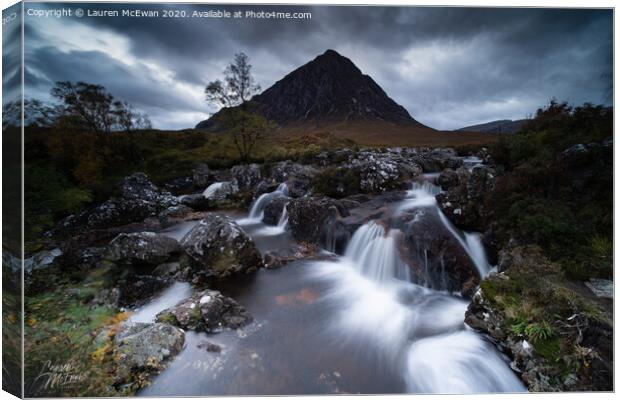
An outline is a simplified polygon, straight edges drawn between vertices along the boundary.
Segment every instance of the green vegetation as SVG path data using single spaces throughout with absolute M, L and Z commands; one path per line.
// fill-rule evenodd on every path
M 330 167 L 313 177 L 313 188 L 316 193 L 335 198 L 341 198 L 358 193 L 360 190 L 360 177 L 348 168 Z
M 235 55 L 234 59 L 224 71 L 224 81 L 218 80 L 210 82 L 205 89 L 206 101 L 221 108 L 217 121 L 218 127 L 231 137 L 240 158 L 244 162 L 249 160 L 258 142 L 265 139 L 267 135 L 275 130 L 275 126 L 269 123 L 266 118 L 252 110 L 254 108 L 250 100 L 255 95 L 260 93 L 260 86 L 255 83 L 251 73 L 252 66 L 249 61 L 249 57 L 242 52 Z
M 25 323 L 25 364 L 26 394 L 33 396 L 108 396 L 117 395 L 114 375 L 115 363 L 113 347 L 111 341 L 116 326 L 128 316 L 111 306 L 91 304 L 92 297 L 107 285 L 100 270 L 94 270 L 78 288 L 58 277 L 54 290 L 31 294 L 26 297 L 25 309 L 27 317 Z
M 590 365 L 599 356 L 589 347 L 597 343 L 596 347 L 605 346 L 605 332 L 611 332 L 612 320 L 610 315 L 603 312 L 599 304 L 583 296 L 568 286 L 560 265 L 548 260 L 538 246 L 527 246 L 513 249 L 514 263 L 501 275 L 491 275 L 481 282 L 480 287 L 485 298 L 503 323 L 502 330 L 515 340 L 526 339 L 534 348 L 536 355 L 543 358 L 546 374 L 556 381 L 551 384 L 558 385 L 571 374 L 576 374 L 584 383 L 591 379 Z M 585 337 L 586 333 L 598 330 L 599 337 Z
M 564 103 L 552 102 L 546 107 L 538 110 L 535 117 L 516 135 L 504 135 L 499 142 L 490 148 L 491 154 L 500 167 L 495 189 L 487 201 L 487 206 L 493 211 L 490 220 L 497 223 L 497 234 L 501 244 L 505 245 L 512 236 L 522 243 L 537 244 L 573 278 L 582 279 L 593 277 L 610 278 L 612 274 L 613 202 L 613 147 L 604 142 L 612 139 L 613 131 L 612 109 L 587 104 L 573 108 Z

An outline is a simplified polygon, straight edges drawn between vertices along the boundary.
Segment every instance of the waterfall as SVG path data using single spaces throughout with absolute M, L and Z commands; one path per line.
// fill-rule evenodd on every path
M 396 246 L 396 239 L 397 231 L 391 229 L 387 229 L 380 225 L 374 222 L 370 222 L 358 228 L 346 249 L 345 257 L 350 258 L 356 267 L 363 275 L 368 277 L 377 282 L 382 283 L 388 282 L 396 278 L 409 281 L 410 276 L 409 269 L 401 259 Z
M 481 242 L 480 235 L 476 233 L 469 233 L 465 232 L 462 234 L 458 231 L 439 208 L 436 201 L 435 196 L 441 192 L 441 188 L 427 181 L 421 182 L 413 182 L 411 188 L 407 193 L 406 199 L 399 208 L 401 212 L 408 209 L 423 207 L 433 207 L 438 214 L 442 223 L 450 233 L 458 242 L 470 258 L 475 266 L 481 278 L 487 275 L 491 268 L 488 262 L 484 248 Z
M 443 224 L 451 234 L 458 242 L 473 262 L 481 279 L 487 275 L 491 268 L 488 262 L 484 248 L 481 242 L 480 235 L 476 233 L 464 233 L 465 240 L 443 213 L 438 209 L 439 216 Z
M 281 228 L 282 229 L 286 229 L 286 228 L 288 224 L 288 212 L 286 206 L 287 208 L 288 203 L 286 203 L 283 208 L 283 210 L 278 222 L 277 227 Z
M 408 391 L 419 393 L 465 394 L 497 392 L 520 392 L 524 390 L 523 385 L 507 366 L 505 361 L 494 350 L 491 345 L 484 341 L 476 334 L 470 331 L 460 331 L 458 332 L 424 338 L 415 342 L 411 345 L 405 361 L 408 373 L 405 377 Z
M 383 357 L 375 362 L 385 363 L 385 368 L 395 367 L 402 376 L 408 392 L 429 393 L 461 393 L 516 392 L 525 391 L 522 384 L 496 350 L 479 335 L 465 329 L 463 321 L 468 302 L 451 295 L 425 288 L 409 281 L 409 269 L 400 258 L 396 244 L 398 232 L 372 221 L 357 229 L 346 248 L 344 255 L 335 261 L 315 262 L 311 273 L 315 278 L 328 281 L 330 290 L 324 299 L 326 308 L 336 310 L 326 327 L 345 343 L 358 342 L 360 351 L 378 351 Z M 485 256 L 477 234 L 467 234 L 462 240 L 473 260 L 478 260 Z
M 277 197 L 285 196 L 288 197 L 289 193 L 287 184 L 282 182 L 275 191 L 263 194 L 257 198 L 251 207 L 248 219 L 258 222 L 262 220 L 263 216 L 264 209 L 271 200 Z
M 437 203 L 435 197 L 439 193 L 441 192 L 441 188 L 428 181 L 424 181 L 422 182 L 413 182 L 410 190 L 407 191 L 406 198 L 403 203 L 399 208 L 399 211 L 420 207 L 427 207 L 436 206 Z
M 229 182 L 216 182 L 207 187 L 203 193 L 204 197 L 209 199 L 214 197 L 217 193 L 220 189 L 221 190 L 224 185 L 228 183 Z

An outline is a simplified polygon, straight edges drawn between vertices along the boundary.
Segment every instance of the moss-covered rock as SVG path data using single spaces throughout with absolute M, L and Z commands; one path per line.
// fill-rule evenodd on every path
M 604 390 L 612 390 L 611 336 L 613 331 L 611 315 L 593 299 L 576 289 L 565 277 L 560 267 L 546 258 L 539 247 L 533 246 L 514 246 L 502 252 L 500 264 L 504 272 L 491 274 L 483 280 L 467 311 L 465 321 L 469 326 L 490 336 L 502 345 L 507 354 L 512 358 L 512 367 L 521 373 L 521 377 L 531 391 Z

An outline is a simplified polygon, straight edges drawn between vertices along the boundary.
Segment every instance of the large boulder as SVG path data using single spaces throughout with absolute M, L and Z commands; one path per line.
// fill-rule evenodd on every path
M 163 311 L 157 315 L 158 321 L 169 323 L 183 328 L 211 333 L 219 332 L 225 327 L 236 329 L 244 326 L 251 322 L 252 318 L 243 307 L 233 299 L 222 295 L 219 291 L 213 290 L 204 290 L 187 299 L 176 306 Z
M 203 219 L 182 238 L 181 245 L 189 257 L 194 270 L 203 272 L 207 275 L 219 278 L 242 272 L 247 273 L 254 272 L 263 265 L 262 258 L 254 243 L 238 224 L 225 215 L 211 214 Z
M 439 179 L 442 186 L 448 190 L 438 194 L 436 198 L 439 206 L 447 217 L 457 226 L 462 229 L 481 231 L 485 231 L 485 224 L 488 211 L 485 206 L 485 196 L 493 190 L 495 179 L 495 173 L 493 169 L 485 165 L 477 165 L 470 172 L 465 168 L 460 168 L 453 173 L 448 169 L 443 171 Z
M 191 194 L 180 196 L 179 200 L 181 204 L 191 208 L 195 211 L 206 211 L 210 209 L 213 205 L 211 201 L 205 197 L 201 192 L 196 194 Z
M 424 172 L 439 172 L 447 168 L 456 169 L 463 166 L 463 160 L 457 156 L 456 152 L 452 149 L 444 149 L 438 148 L 412 155 L 411 159 L 417 164 L 421 166 Z
M 210 201 L 222 201 L 226 200 L 230 198 L 239 192 L 239 187 L 236 180 L 231 182 L 227 181 L 223 182 L 217 182 L 212 184 L 203 192 L 203 196 Z
M 116 333 L 114 339 L 117 349 L 119 370 L 117 374 L 122 378 L 126 378 L 139 371 L 148 371 L 157 372 L 164 368 L 164 363 L 176 355 L 182 350 L 185 339 L 185 334 L 180 328 L 160 323 L 124 323 Z
M 299 241 L 313 243 L 322 246 L 326 246 L 328 241 L 329 231 L 329 227 L 338 219 L 348 215 L 348 208 L 343 202 L 326 197 L 305 197 L 294 199 L 286 206 L 289 218 L 289 228 L 294 238 Z
M 153 269 L 158 265 L 170 260 L 181 253 L 181 247 L 176 240 L 163 235 L 152 232 L 138 232 L 140 233 L 121 234 L 111 241 L 108 247 L 104 258 L 108 261 L 127 266 L 131 266 L 140 271 L 149 271 Z
M 95 229 L 105 229 L 141 222 L 150 217 L 156 217 L 160 211 L 179 204 L 178 199 L 169 192 L 160 190 L 152 183 L 144 173 L 136 173 L 125 178 L 121 184 L 122 197 L 113 197 L 103 203 L 77 215 L 72 215 L 62 220 L 51 233 L 62 235 L 70 235 Z
M 443 170 L 437 178 L 437 182 L 443 190 L 448 190 L 454 187 L 456 187 L 460 185 L 459 175 L 456 171 L 450 168 L 448 168 Z
M 308 193 L 311 186 L 313 177 L 319 172 L 315 167 L 308 165 L 304 165 L 287 160 L 279 163 L 272 168 L 270 176 L 272 181 L 278 183 L 286 183 L 289 191 L 289 195 L 294 198 L 301 197 Z
M 153 203 L 159 209 L 164 209 L 178 204 L 178 199 L 169 192 L 158 189 L 148 178 L 146 174 L 139 172 L 125 178 L 122 184 L 122 188 L 123 198 L 143 201 Z
M 247 190 L 251 190 L 255 188 L 257 184 L 261 182 L 262 178 L 262 174 L 261 170 L 260 165 L 256 164 L 250 164 L 246 165 L 237 165 L 231 168 L 230 172 L 237 187 L 242 191 Z
M 442 221 L 438 211 L 432 208 L 422 208 L 411 211 L 410 220 L 402 229 L 404 233 L 401 238 L 399 248 L 404 260 L 412 267 L 413 276 L 416 281 L 438 290 L 447 290 L 453 292 L 460 292 L 465 295 L 470 295 L 480 279 L 479 273 L 468 254 L 451 231 Z
M 117 302 L 118 305 L 124 307 L 135 307 L 144 304 L 154 295 L 166 287 L 169 282 L 165 279 L 159 277 L 147 275 L 131 275 L 129 278 L 120 283 L 118 290 L 119 296 Z
M 263 211 L 263 223 L 270 225 L 277 225 L 279 222 L 285 207 L 291 200 L 289 197 L 279 196 L 273 198 L 268 202 Z

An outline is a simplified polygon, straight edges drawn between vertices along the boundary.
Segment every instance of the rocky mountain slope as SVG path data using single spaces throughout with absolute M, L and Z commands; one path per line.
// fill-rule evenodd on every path
M 458 131 L 475 132 L 489 133 L 506 134 L 510 134 L 515 133 L 529 120 L 525 119 L 519 120 L 498 120 L 485 123 L 481 124 L 474 125 L 458 129 Z
M 258 112 L 281 127 L 293 125 L 332 123 L 346 121 L 376 121 L 403 126 L 429 129 L 411 117 L 407 110 L 390 98 L 374 80 L 360 71 L 351 60 L 332 50 L 328 50 L 313 60 L 290 73 L 260 94 L 254 97 L 253 101 Z M 211 129 L 215 126 L 220 113 L 217 113 L 208 120 L 203 121 L 196 126 L 197 129 Z

